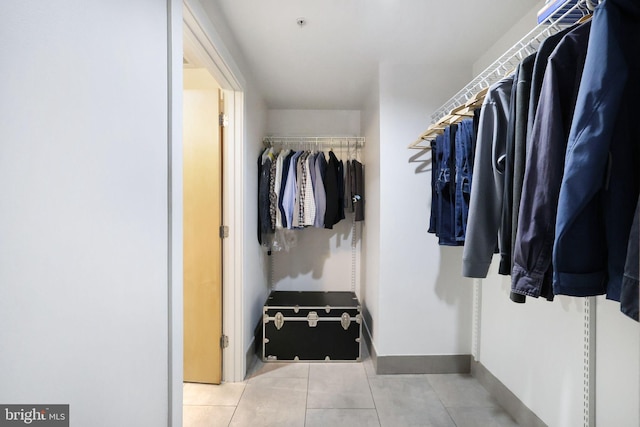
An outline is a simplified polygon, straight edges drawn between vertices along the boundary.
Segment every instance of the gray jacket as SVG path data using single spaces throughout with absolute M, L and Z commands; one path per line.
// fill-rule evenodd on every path
M 467 230 L 463 253 L 463 275 L 467 277 L 482 278 L 486 277 L 493 255 L 497 248 L 498 235 L 502 212 L 504 185 L 504 172 L 506 149 L 506 137 L 511 93 L 513 85 L 513 75 L 499 81 L 490 88 L 483 103 L 480 119 L 475 156 Z

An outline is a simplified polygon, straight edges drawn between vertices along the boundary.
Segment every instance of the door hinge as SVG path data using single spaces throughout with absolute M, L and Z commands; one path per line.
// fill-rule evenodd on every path
M 229 337 L 225 335 L 222 335 L 220 339 L 220 347 L 223 349 L 227 348 L 229 345 Z
M 225 113 L 220 113 L 219 116 L 219 126 L 223 127 L 227 127 L 229 122 L 228 115 L 224 114 Z
M 222 225 L 219 229 L 219 234 L 220 238 L 225 238 L 229 237 L 229 227 L 227 226 Z

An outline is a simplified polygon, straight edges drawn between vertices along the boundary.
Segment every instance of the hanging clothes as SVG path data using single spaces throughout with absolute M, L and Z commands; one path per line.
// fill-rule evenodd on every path
M 283 201 L 285 193 L 291 160 L 291 159 L 297 152 L 289 150 L 289 152 L 286 157 L 282 161 L 281 182 L 278 201 L 278 207 L 280 212 L 280 216 L 282 223 L 282 228 L 288 228 L 288 221 L 287 217 L 285 213 L 285 207 Z
M 621 311 L 634 320 L 639 321 L 639 262 L 640 256 L 639 252 L 640 246 L 640 226 L 639 222 L 640 206 L 640 200 L 636 207 L 628 244 L 627 255 L 621 289 Z
M 516 239 L 512 280 L 512 291 L 517 294 L 535 297 L 543 296 L 549 300 L 553 299 L 551 258 L 559 191 L 563 173 L 567 142 L 586 55 L 591 23 L 587 22 L 568 33 L 557 46 L 548 62 L 530 140 L 530 148 L 526 161 L 524 183 L 519 215 L 520 224 Z
M 355 221 L 364 221 L 365 203 L 364 194 L 365 194 L 364 183 L 364 168 L 362 163 L 354 159 L 350 161 L 350 175 L 349 179 L 350 183 L 350 196 L 355 217 Z
M 294 210 L 296 202 L 297 184 L 297 159 L 304 153 L 301 151 L 297 151 L 291 157 L 289 164 L 288 174 L 285 185 L 285 189 L 282 202 L 285 213 L 286 225 L 286 229 L 293 229 Z
M 505 148 L 504 169 L 503 198 L 500 227 L 500 240 L 499 244 L 500 252 L 500 261 L 498 273 L 504 275 L 508 275 L 511 273 L 512 261 L 512 223 L 511 225 L 513 195 L 514 162 L 515 154 L 516 100 L 518 76 L 519 71 L 517 68 L 513 76 L 511 93 L 510 94 L 508 118 L 507 129 L 505 137 Z
M 338 188 L 339 180 L 338 176 L 340 173 L 338 160 L 333 151 L 329 151 L 329 156 L 324 183 L 326 196 L 327 199 L 324 222 L 324 227 L 330 229 L 340 220 L 339 208 L 340 208 L 339 198 L 340 196 Z
M 464 119 L 459 124 L 455 136 L 455 192 L 454 223 L 455 239 L 458 244 L 464 243 L 466 236 L 467 225 L 472 179 L 474 149 L 476 137 L 476 119 Z M 475 116 L 479 116 L 479 111 Z
M 338 168 L 337 172 L 338 182 L 338 214 L 336 224 L 341 220 L 345 219 L 345 205 L 344 201 L 345 193 L 345 178 L 344 171 L 345 173 L 344 163 L 342 160 L 338 160 Z
M 301 156 L 298 158 L 296 166 L 297 179 L 296 194 L 293 215 L 293 228 L 302 228 L 304 225 L 304 217 L 305 201 L 307 185 L 306 163 L 305 162 L 309 154 L 308 152 L 303 152 Z
M 269 193 L 271 165 L 273 160 L 273 154 L 271 149 L 266 149 L 261 155 L 259 161 L 259 182 L 258 199 L 259 213 L 258 217 L 259 221 L 259 242 L 264 245 L 268 245 L 266 238 L 267 235 L 272 233 L 270 213 L 270 206 Z
M 437 227 L 438 217 L 437 213 L 438 199 L 438 194 L 436 188 L 436 183 L 440 166 L 439 165 L 440 155 L 438 151 L 439 144 L 438 143 L 439 136 L 430 142 L 430 149 L 432 161 L 431 166 L 431 178 L 430 183 L 431 189 L 431 195 L 430 218 L 429 222 L 428 233 L 435 234 L 437 235 Z
M 278 209 L 277 201 L 276 186 L 276 181 L 278 158 L 279 157 L 278 153 L 273 153 L 273 157 L 271 163 L 269 171 L 269 207 L 270 229 L 274 232 L 276 225 L 276 213 Z
M 518 226 L 519 211 L 521 199 L 525 169 L 526 150 L 528 133 L 527 128 L 531 90 L 531 82 L 534 64 L 537 54 L 535 53 L 525 58 L 518 66 L 518 79 L 516 90 L 515 124 L 513 166 L 513 181 L 511 215 L 511 235 L 512 261 L 511 270 L 513 269 L 514 257 L 513 252 L 515 251 Z M 517 303 L 525 303 L 526 297 L 511 291 L 510 296 L 511 300 Z
M 321 152 L 316 156 L 315 165 L 316 184 L 314 194 L 316 206 L 316 215 L 313 226 L 317 228 L 323 228 L 326 209 L 327 198 L 325 188 L 325 178 L 327 166 L 327 162 L 324 153 Z
M 268 148 L 262 151 L 258 157 L 257 164 L 257 171 L 258 169 L 257 178 L 257 186 L 258 190 L 256 194 L 257 196 L 258 215 L 257 216 L 257 239 L 259 244 L 262 245 L 262 216 L 264 211 L 262 204 L 261 206 L 262 194 L 261 195 L 262 183 L 263 155 L 268 149 Z
M 474 158 L 471 191 L 462 265 L 464 277 L 486 278 L 494 253 L 501 253 L 499 273 L 512 275 L 511 300 L 524 303 L 526 296 L 543 297 L 550 301 L 558 294 L 581 297 L 605 294 L 608 299 L 620 301 L 621 312 L 638 321 L 638 301 L 640 180 L 640 124 L 635 112 L 640 93 L 640 57 L 636 48 L 640 45 L 640 3 L 633 0 L 605 0 L 598 5 L 591 21 L 577 23 L 544 40 L 536 53 L 524 58 L 512 76 L 503 79 L 489 88 L 480 113 Z M 453 179 L 458 189 L 460 164 L 458 160 L 460 145 L 451 146 L 452 127 L 446 127 L 445 133 L 432 140 L 431 213 L 428 232 L 437 234 L 441 244 L 450 244 L 450 203 L 448 187 Z M 450 177 L 452 155 L 456 160 L 456 178 Z M 456 212 L 456 238 L 460 229 L 460 214 Z M 461 123 L 455 131 L 459 137 L 465 132 Z
M 532 73 L 529 112 L 527 123 L 528 134 L 530 135 L 532 130 L 536 112 L 542 87 L 549 56 L 551 55 L 564 36 L 570 32 L 575 26 L 571 26 L 557 33 L 546 38 L 538 48 Z
M 353 200 L 349 212 L 354 214 L 354 221 L 362 221 L 364 217 L 364 196 L 363 165 L 355 159 L 348 162 L 349 174 L 345 175 L 345 165 L 331 150 L 328 163 L 323 152 L 282 150 L 275 152 L 271 147 L 261 153 L 258 160 L 258 242 L 270 251 L 288 250 L 296 242 L 294 230 L 310 227 L 331 228 L 345 217 L 345 199 Z M 345 189 L 349 182 L 349 189 Z
M 443 134 L 436 138 L 437 152 L 436 150 L 437 161 L 436 198 L 437 203 L 436 212 L 438 218 L 436 224 L 437 224 L 436 233 L 440 245 L 451 246 L 457 246 L 461 244 L 455 239 L 455 205 L 456 201 L 455 172 L 456 157 L 455 148 L 455 137 L 457 130 L 457 125 L 451 125 L 446 128 Z
M 504 166 L 506 150 L 506 135 L 508 123 L 509 104 L 513 87 L 514 76 L 510 76 L 501 80 L 490 88 L 483 103 L 480 119 L 474 163 L 473 175 L 467 232 L 463 253 L 463 273 L 464 277 L 482 278 L 486 277 L 493 255 L 497 250 L 498 235 L 502 209 L 504 186 Z
M 353 200 L 352 195 L 353 197 L 352 186 L 352 166 L 351 161 L 348 160 L 345 164 L 345 170 L 344 193 L 344 207 L 345 211 L 350 212 L 354 212 Z
M 431 208 L 428 232 L 435 234 L 438 238 L 438 244 L 446 246 L 463 246 L 466 236 L 467 224 L 473 168 L 480 109 L 474 111 L 474 118 L 465 119 L 458 123 L 446 127 L 443 134 L 437 136 L 431 143 L 432 160 L 431 177 Z
M 599 5 L 594 12 L 584 70 L 568 142 L 564 173 L 560 190 L 553 251 L 554 277 L 553 289 L 556 294 L 586 296 L 606 293 L 608 299 L 620 300 L 621 285 L 625 267 L 627 247 L 639 191 L 640 152 L 640 122 L 636 117 L 637 103 L 640 95 L 640 57 L 637 50 L 640 43 L 640 4 L 635 0 L 607 0 Z
M 315 157 L 315 153 L 310 153 L 305 160 L 304 172 L 306 177 L 305 182 L 305 187 L 303 204 L 304 204 L 303 226 L 313 226 L 315 221 L 316 212 L 316 208 L 312 176 L 316 174 L 310 170 L 315 166 L 312 159 Z
M 276 213 L 275 228 L 286 228 L 283 224 L 283 217 L 284 211 L 280 200 L 284 191 L 283 178 L 285 167 L 285 161 L 289 156 L 292 150 L 283 150 L 278 154 L 276 169 L 275 186 L 274 190 L 276 199 L 275 201 L 276 207 Z

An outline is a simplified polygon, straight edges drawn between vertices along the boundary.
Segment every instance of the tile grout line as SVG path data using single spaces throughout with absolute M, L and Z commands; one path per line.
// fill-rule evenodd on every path
M 501 404 L 496 401 L 494 396 L 490 393 L 488 391 L 483 385 L 479 383 L 475 377 L 471 376 L 491 398 L 494 401 L 488 405 L 456 405 L 446 406 L 437 390 L 433 385 L 429 379 L 429 375 L 427 375 L 427 380 L 429 384 L 433 390 L 436 396 L 448 414 L 455 426 L 457 427 L 458 425 L 453 416 L 450 410 L 467 409 L 497 409 L 505 414 L 513 421 L 518 425 L 517 421 Z M 439 373 L 434 375 L 440 375 Z
M 370 378 L 368 374 L 365 365 L 364 367 L 364 362 L 362 362 L 363 364 L 362 366 L 365 372 L 365 376 L 367 380 L 367 384 L 368 384 L 372 399 L 375 411 L 376 411 L 376 416 L 378 420 L 379 426 L 383 427 L 382 426 L 382 424 L 378 410 L 376 402 L 370 381 L 371 377 Z M 373 372 L 375 373 L 375 377 L 372 378 L 377 378 L 377 373 Z
M 308 409 L 308 403 L 310 384 L 311 364 L 307 364 L 307 389 L 306 393 L 304 409 L 305 413 L 304 421 L 304 425 L 305 427 L 307 423 Z
M 438 400 L 446 412 L 454 426 L 458 426 L 454 418 L 449 410 L 449 407 L 446 406 L 436 388 L 430 380 L 429 375 L 425 376 L 427 382 L 433 391 Z
M 444 406 L 444 404 L 440 401 L 443 407 L 450 418 L 454 426 L 458 426 L 450 411 L 449 412 L 449 407 Z M 437 398 L 440 400 L 439 397 Z
M 245 379 L 246 382 L 243 389 L 239 399 L 238 400 L 237 404 L 235 405 L 233 413 L 231 417 L 227 426 L 227 427 L 231 427 L 230 426 L 235 416 L 239 405 L 246 391 L 246 389 L 248 385 L 248 380 Z

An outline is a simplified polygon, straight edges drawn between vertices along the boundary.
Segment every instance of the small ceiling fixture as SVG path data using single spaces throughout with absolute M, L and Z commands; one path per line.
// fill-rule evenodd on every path
M 304 27 L 307 23 L 307 22 L 306 18 L 302 17 L 298 18 L 297 18 L 296 22 L 300 28 Z

